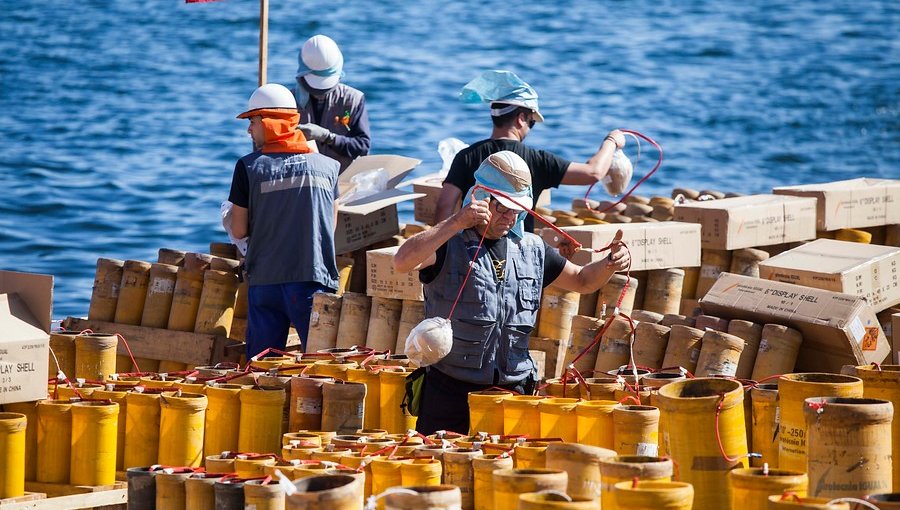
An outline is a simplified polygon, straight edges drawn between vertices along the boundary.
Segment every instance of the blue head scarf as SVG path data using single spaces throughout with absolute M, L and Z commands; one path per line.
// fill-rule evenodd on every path
M 533 110 L 537 115 L 535 120 L 543 121 L 543 116 L 539 113 L 537 93 L 532 87 L 510 71 L 494 70 L 485 72 L 465 85 L 459 93 L 459 98 L 462 102 L 470 104 L 479 103 L 504 104 L 524 107 Z M 512 109 L 501 109 L 499 115 L 506 113 Z
M 501 151 L 493 154 L 484 160 L 474 174 L 476 183 L 502 192 L 530 209 L 533 205 L 533 193 L 531 183 L 531 175 L 526 163 L 521 157 L 510 151 Z M 509 165 L 517 167 L 519 172 L 527 176 L 528 183 L 516 186 L 496 167 L 491 162 L 491 158 L 503 158 Z M 509 232 L 510 234 L 520 238 L 524 237 L 524 219 L 528 213 L 524 211 L 518 213 L 515 221 Z M 481 200 L 485 199 L 491 195 L 487 191 L 480 189 L 475 192 L 475 198 Z M 464 198 L 463 207 L 471 201 L 472 193 L 468 192 Z M 498 195 L 497 199 L 502 202 L 507 201 Z M 508 208 L 515 204 L 505 203 Z

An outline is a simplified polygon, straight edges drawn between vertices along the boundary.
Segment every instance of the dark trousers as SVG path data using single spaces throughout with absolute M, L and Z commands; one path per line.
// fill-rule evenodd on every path
M 467 383 L 451 377 L 430 366 L 425 375 L 423 396 L 417 421 L 416 428 L 420 433 L 427 435 L 434 434 L 438 429 L 467 435 L 469 431 L 469 417 L 468 396 L 469 392 L 484 390 L 497 385 L 487 385 Z M 518 383 L 499 387 L 520 393 L 533 392 L 534 380 L 530 377 Z M 502 408 L 497 410 L 502 414 Z
M 333 290 L 315 282 L 291 283 L 267 285 L 250 285 L 248 293 L 248 325 L 246 337 L 247 360 L 268 348 L 284 350 L 290 325 L 293 324 L 301 340 L 304 352 L 306 346 L 313 295 L 317 292 L 333 292 Z

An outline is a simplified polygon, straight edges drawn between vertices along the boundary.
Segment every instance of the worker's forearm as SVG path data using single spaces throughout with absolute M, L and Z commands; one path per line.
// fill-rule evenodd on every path
M 595 292 L 607 283 L 614 273 L 613 269 L 610 266 L 608 260 L 605 258 L 601 260 L 593 262 L 581 268 L 577 277 L 578 285 L 582 288 L 578 291 L 583 294 L 589 294 Z
M 613 156 L 617 148 L 615 142 L 609 139 L 605 139 L 598 150 L 587 162 L 589 166 L 594 167 L 595 175 L 599 180 L 606 176 L 607 173 L 612 162 Z

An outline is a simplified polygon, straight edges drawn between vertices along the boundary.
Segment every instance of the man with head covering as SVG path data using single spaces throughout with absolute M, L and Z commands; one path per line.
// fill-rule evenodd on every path
M 292 89 L 301 115 L 299 128 L 308 139 L 316 141 L 320 152 L 338 161 L 343 172 L 356 157 L 367 155 L 370 148 L 369 122 L 363 92 L 339 82 L 343 79 L 343 56 L 335 41 L 324 35 L 315 35 L 305 42 L 299 54 L 299 65 L 296 77 L 297 85 Z
M 484 158 L 493 153 L 505 150 L 514 152 L 523 158 L 531 170 L 534 196 L 538 198 L 544 190 L 557 187 L 561 184 L 578 185 L 590 185 L 606 177 L 616 149 L 624 147 L 625 139 L 621 131 L 613 130 L 607 135 L 596 152 L 586 163 L 572 162 L 547 151 L 532 148 L 522 143 L 536 123 L 545 121 L 538 108 L 538 96 L 533 88 L 510 71 L 487 71 L 467 84 L 460 93 L 460 100 L 466 103 L 489 103 L 493 128 L 490 138 L 478 142 L 459 152 L 454 159 L 445 180 L 436 206 L 435 221 L 440 221 L 448 217 L 459 207 L 462 194 L 474 184 L 474 174 Z M 526 230 L 533 231 L 533 220 L 530 216 L 525 223 Z
M 478 189 L 468 192 L 464 207 L 434 227 L 412 237 L 399 247 L 394 259 L 395 270 L 403 272 L 417 269 L 424 286 L 426 317 L 448 317 L 460 295 L 451 318 L 452 348 L 447 356 L 427 369 L 417 427 L 420 432 L 430 434 L 437 430 L 468 431 L 468 416 L 467 393 L 495 386 L 530 394 L 535 382 L 535 366 L 528 353 L 528 338 L 535 325 L 542 289 L 551 284 L 566 290 L 587 293 L 595 292 L 617 271 L 626 270 L 630 259 L 623 246 L 617 244 L 606 259 L 581 267 L 566 260 L 537 236 L 523 230 L 524 210 L 533 206 L 533 188 L 529 168 L 520 156 L 510 151 L 501 151 L 488 156 L 474 173 L 475 182 L 491 190 Z M 472 269 L 467 282 L 462 286 L 471 261 Z M 621 230 L 615 237 L 620 240 Z
M 248 131 L 254 143 L 255 151 L 239 159 L 235 167 L 229 199 L 233 204 L 231 225 L 233 238 L 249 237 L 244 274 L 249 282 L 246 345 L 248 359 L 269 347 L 284 349 L 289 327 L 293 323 L 305 348 L 313 293 L 321 291 L 332 292 L 337 288 L 338 278 L 334 248 L 335 201 L 338 195 L 338 161 L 311 151 L 302 132 L 296 129 L 299 117 L 293 94 L 282 85 L 268 84 L 260 87 L 251 95 L 248 109 L 237 117 L 250 120 Z

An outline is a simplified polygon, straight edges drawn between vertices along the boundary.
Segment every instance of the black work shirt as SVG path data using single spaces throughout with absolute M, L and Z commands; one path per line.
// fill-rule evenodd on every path
M 531 148 L 516 140 L 502 139 L 486 139 L 478 142 L 460 151 L 453 160 L 447 176 L 443 182 L 452 184 L 461 190 L 464 194 L 475 185 L 474 174 L 485 158 L 497 152 L 505 150 L 511 151 L 521 156 L 531 170 L 533 195 L 535 202 L 543 191 L 549 188 L 555 188 L 559 186 L 571 162 L 550 152 Z M 529 214 L 525 220 L 525 230 L 533 233 L 534 225 L 534 218 Z

